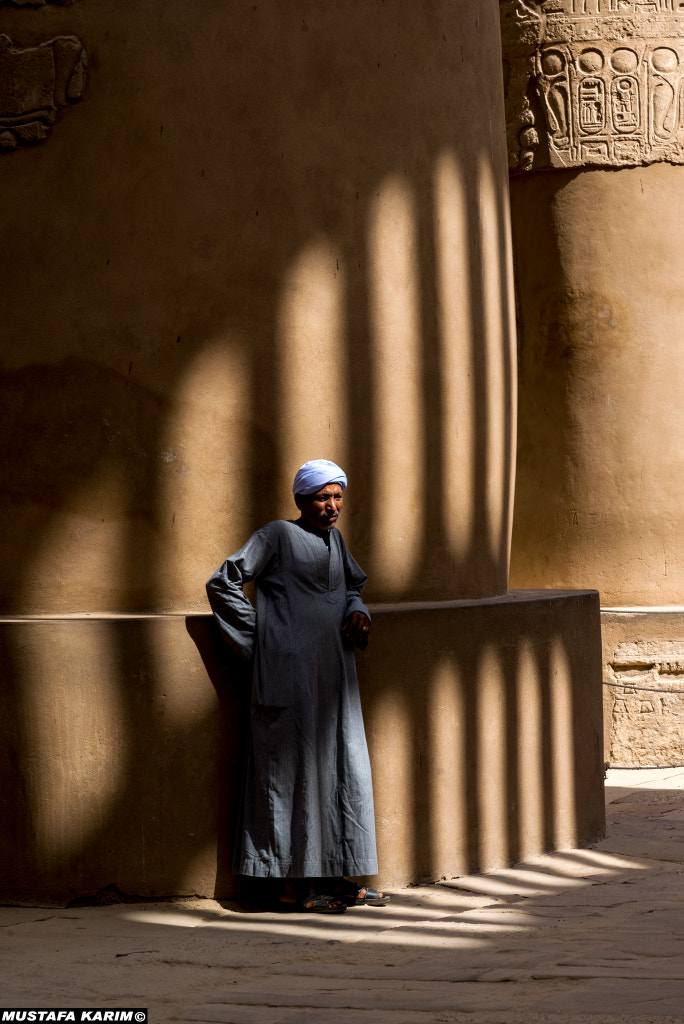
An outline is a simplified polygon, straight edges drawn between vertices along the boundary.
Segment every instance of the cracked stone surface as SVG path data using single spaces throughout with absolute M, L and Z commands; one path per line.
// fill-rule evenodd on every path
M 609 771 L 606 793 L 609 826 L 607 838 L 591 850 L 569 850 L 543 856 L 516 867 L 395 892 L 388 908 L 355 908 L 340 917 L 272 912 L 206 899 L 73 908 L 20 906 L 0 908 L 0 941 L 5 967 L 2 1006 L 132 1006 L 149 1008 L 151 1021 L 204 1021 L 225 1024 L 300 1024 L 361 1022 L 491 1024 L 673 1024 L 684 1016 L 684 769 Z

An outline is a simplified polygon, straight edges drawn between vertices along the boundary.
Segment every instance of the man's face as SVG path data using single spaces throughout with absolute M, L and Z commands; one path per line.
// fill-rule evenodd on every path
M 343 503 L 343 489 L 339 483 L 329 483 L 314 493 L 306 496 L 298 495 L 295 500 L 304 520 L 310 525 L 319 530 L 330 530 L 335 526 Z

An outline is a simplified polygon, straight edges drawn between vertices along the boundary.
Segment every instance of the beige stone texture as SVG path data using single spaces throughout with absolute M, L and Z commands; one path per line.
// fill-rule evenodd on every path
M 137 897 L 188 894 L 228 896 L 235 889 L 230 870 L 250 681 L 230 660 L 209 616 L 121 616 L 11 621 L 0 623 L 0 655 L 7 680 L 0 693 L 1 833 L 1 899 L 75 899 L 109 887 Z M 359 674 L 373 771 L 381 883 L 397 885 L 499 867 L 545 850 L 589 843 L 603 833 L 599 628 L 597 594 L 522 593 L 498 600 L 405 606 L 372 606 L 375 634 L 367 652 L 359 657 Z
M 511 182 L 519 310 L 519 424 L 516 497 L 510 584 L 520 586 L 597 586 L 603 607 L 627 609 L 618 640 L 610 612 L 604 613 L 605 759 L 613 765 L 681 765 L 684 754 L 681 742 L 682 705 L 677 672 L 658 667 L 669 664 L 670 646 L 684 643 L 681 606 L 684 602 L 684 491 L 682 459 L 684 368 L 677 349 L 684 313 L 681 285 L 684 257 L 679 241 L 684 225 L 680 195 L 684 171 L 668 164 L 612 172 L 593 170 L 529 176 Z M 631 673 L 670 693 L 619 692 L 614 685 Z M 671 606 L 681 610 L 663 618 L 669 625 L 663 634 L 658 609 Z M 654 611 L 649 615 L 628 614 L 629 608 Z
M 373 771 L 379 855 L 383 879 L 422 881 L 474 870 L 492 870 L 544 850 L 590 843 L 603 829 L 602 790 L 602 749 L 598 653 L 598 596 L 594 593 L 526 592 L 491 601 L 423 606 L 373 606 L 374 638 L 359 667 Z
M 520 372 L 517 480 L 511 586 L 596 586 L 603 606 L 662 606 L 684 604 L 684 475 L 680 472 L 682 459 L 684 367 L 676 346 L 684 316 L 684 251 L 679 241 L 684 230 L 684 210 L 680 201 L 684 170 L 664 164 L 619 171 L 556 172 L 512 181 L 512 201 L 520 318 Z
M 506 592 L 514 443 L 514 341 L 505 145 L 502 136 L 497 3 L 305 3 L 218 4 L 209 0 L 90 0 L 71 6 L 0 10 L 0 28 L 23 48 L 65 32 L 82 40 L 90 58 L 88 89 L 45 144 L 4 155 L 2 169 L 6 237 L 0 267 L 5 295 L 1 425 L 4 494 L 0 589 L 4 614 L 203 610 L 205 578 L 258 524 L 296 512 L 288 495 L 293 472 L 306 458 L 324 456 L 344 464 L 352 481 L 343 532 L 370 575 L 372 599 L 479 597 Z
M 684 762 L 684 640 L 684 613 L 680 610 L 626 610 L 620 611 L 606 610 L 602 614 L 604 701 L 605 757 L 610 766 L 637 767 L 680 765 Z

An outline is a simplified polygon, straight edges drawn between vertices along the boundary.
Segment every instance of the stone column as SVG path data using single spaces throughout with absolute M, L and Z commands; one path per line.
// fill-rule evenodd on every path
M 22 53 L 34 45 L 39 26 L 84 41 L 91 69 L 83 98 L 40 144 L 2 152 L 4 245 L 0 262 L 5 297 L 0 440 L 4 448 L 0 647 L 8 681 L 0 696 L 6 778 L 0 860 L 17 868 L 1 880 L 7 895 L 80 896 L 112 883 L 130 893 L 227 893 L 250 683 L 212 634 L 203 583 L 264 521 L 297 515 L 289 492 L 294 471 L 307 457 L 331 457 L 346 467 L 350 481 L 340 528 L 368 577 L 374 638 L 358 664 L 374 777 L 382 884 L 423 880 L 506 864 L 539 850 L 593 840 L 603 822 L 597 677 L 598 612 L 595 593 L 508 594 L 515 437 L 515 338 L 498 6 L 495 0 L 288 1 L 139 0 L 125 4 L 0 5 L 0 27 Z
M 604 606 L 604 672 L 607 716 L 606 760 L 623 765 L 682 763 L 681 719 L 684 708 L 684 673 L 678 653 L 684 626 L 684 446 L 684 368 L 679 341 L 683 328 L 684 222 L 684 5 L 674 0 L 548 0 L 542 3 L 502 3 L 514 243 L 519 314 L 520 385 L 518 467 L 511 575 L 515 586 L 597 586 Z

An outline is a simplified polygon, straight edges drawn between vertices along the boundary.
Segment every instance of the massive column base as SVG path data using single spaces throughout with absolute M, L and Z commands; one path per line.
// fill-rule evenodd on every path
M 0 621 L 0 644 L 4 675 L 0 704 L 2 776 L 0 854 L 4 868 L 0 889 L 3 900 L 68 900 L 91 897 L 110 886 L 130 896 L 230 895 L 236 887 L 229 869 L 247 715 L 249 680 L 229 659 L 208 615 L 45 618 Z M 504 866 L 544 850 L 587 844 L 600 836 L 604 825 L 599 606 L 596 592 L 519 591 L 495 600 L 374 607 L 372 645 L 359 658 L 359 675 L 373 770 L 381 883 L 387 887 Z
M 374 778 L 379 855 L 383 885 L 421 882 L 504 866 L 546 850 L 589 844 L 603 833 L 604 820 L 599 601 L 597 592 L 524 591 L 485 601 L 375 607 L 373 641 L 362 662 L 360 675 Z

